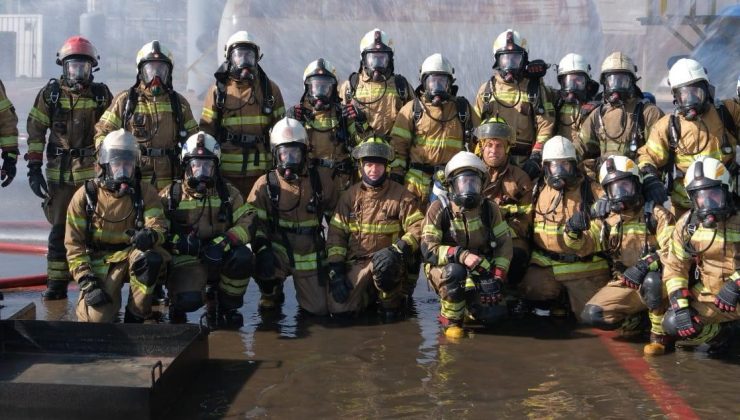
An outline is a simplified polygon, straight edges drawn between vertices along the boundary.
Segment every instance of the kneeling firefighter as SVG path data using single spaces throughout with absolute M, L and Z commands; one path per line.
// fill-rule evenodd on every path
M 623 338 L 640 334 L 645 311 L 648 311 L 651 325 L 651 339 L 644 349 L 645 354 L 662 354 L 671 349 L 672 341 L 664 332 L 661 325 L 667 302 L 662 281 L 660 260 L 664 260 L 669 248 L 674 219 L 670 212 L 658 204 L 643 201 L 641 191 L 642 185 L 637 163 L 624 156 L 611 156 L 601 165 L 598 179 L 607 194 L 595 203 L 592 209 L 592 216 L 602 220 L 602 228 L 599 237 L 594 237 L 593 241 L 601 241 L 604 252 L 611 260 L 611 281 L 594 295 L 587 303 L 581 315 L 584 322 L 602 330 L 618 330 Z
M 395 319 L 403 301 L 402 279 L 408 261 L 418 249 L 423 218 L 416 197 L 399 184 L 388 179 L 388 166 L 393 159 L 394 154 L 390 145 L 379 137 L 371 137 L 353 150 L 353 157 L 358 162 L 362 181 L 354 185 L 341 196 L 329 227 L 327 243 L 330 281 L 329 311 L 333 314 L 360 312 L 376 299 L 380 301 L 380 309 L 386 320 Z
M 463 321 L 467 311 L 469 316 L 485 324 L 493 324 L 504 318 L 507 312 L 503 299 L 504 285 L 512 256 L 512 241 L 509 227 L 503 219 L 499 207 L 493 200 L 481 197 L 484 185 L 488 178 L 488 168 L 475 154 L 463 151 L 457 153 L 447 164 L 444 171 L 445 181 L 450 199 L 443 195 L 437 200 L 431 203 L 425 218 L 422 231 L 421 253 L 425 263 L 424 271 L 432 286 L 441 299 L 441 309 L 440 320 L 448 337 L 457 338 L 464 336 Z
M 253 253 L 246 245 L 254 235 L 254 209 L 245 203 L 239 191 L 222 177 L 219 170 L 221 152 L 220 145 L 212 136 L 202 131 L 189 137 L 182 150 L 181 159 L 183 178 L 159 192 L 170 224 L 168 245 L 173 255 L 172 263 L 167 282 L 171 303 L 169 308 L 171 322 L 184 322 L 186 313 L 199 309 L 204 303 L 204 290 L 208 298 L 216 298 L 216 314 L 218 325 L 240 327 L 243 323 L 243 316 L 237 311 L 242 305 L 253 264 Z
M 67 212 L 65 242 L 70 271 L 80 290 L 76 312 L 79 321 L 94 322 L 114 322 L 121 305 L 121 290 L 125 281 L 130 283 L 130 292 L 123 322 L 142 322 L 151 316 L 152 295 L 162 269 L 170 256 L 160 245 L 164 242 L 167 223 L 156 189 L 147 183 L 140 182 L 139 165 L 140 151 L 133 134 L 120 129 L 105 135 L 98 154 L 97 179 L 87 181 L 73 196 Z

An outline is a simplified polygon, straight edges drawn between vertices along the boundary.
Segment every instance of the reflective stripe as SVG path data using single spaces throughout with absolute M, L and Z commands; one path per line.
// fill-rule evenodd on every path
M 377 224 L 365 223 L 363 224 L 355 222 L 351 222 L 348 224 L 350 232 L 356 233 L 388 235 L 389 234 L 396 234 L 401 231 L 401 227 L 398 222 L 392 223 L 375 223 Z
M 95 178 L 95 169 L 91 167 L 83 168 L 77 169 L 70 171 L 69 170 L 65 171 L 65 175 L 71 174 L 75 185 L 83 184 L 85 180 L 89 180 Z M 60 179 L 60 173 L 59 168 L 46 168 L 47 180 L 51 182 L 58 182 Z M 65 183 L 69 184 L 70 182 L 69 176 L 65 176 Z
M 250 242 L 250 239 L 249 234 L 242 226 L 238 225 L 231 227 L 228 231 L 226 232 L 230 234 L 237 235 L 236 236 L 242 244 L 246 244 Z
M 459 302 L 452 302 L 442 299 L 440 300 L 441 306 L 441 315 L 448 319 L 453 320 L 462 320 L 464 310 L 466 305 L 465 301 Z
M 328 257 L 336 256 L 340 256 L 345 257 L 347 253 L 347 249 L 345 247 L 337 246 L 333 246 L 328 248 L 328 252 L 327 253 Z
M 406 217 L 403 223 L 404 230 L 408 230 L 409 226 L 413 224 L 420 220 L 423 220 L 424 216 L 423 215 L 419 210 L 415 210 L 413 213 Z
M 318 117 L 313 120 L 307 123 L 307 128 L 320 129 L 322 130 L 338 128 L 339 124 L 339 120 L 335 117 Z
M 499 238 L 505 235 L 510 232 L 510 228 L 508 224 L 506 222 L 502 221 L 495 226 L 493 228 L 493 233 L 496 238 Z
M 682 277 L 673 277 L 675 278 L 668 279 L 665 283 L 667 292 L 669 295 L 677 290 L 683 289 L 684 288 L 688 288 L 689 283 L 688 278 Z
M 430 236 L 434 239 L 438 241 L 442 239 L 443 232 L 434 225 L 432 224 L 425 224 L 422 230 L 422 235 L 425 236 Z
M 45 143 L 42 141 L 33 140 L 29 140 L 28 143 L 28 151 L 30 152 L 43 153 L 45 147 Z
M 152 218 L 156 218 L 163 215 L 164 214 L 162 208 L 157 207 L 153 207 L 153 208 L 146 209 L 143 214 L 145 218 L 145 219 Z
M 391 168 L 401 168 L 405 170 L 406 168 L 406 161 L 402 159 L 398 158 L 392 161 L 390 165 Z
M 555 261 L 541 254 L 538 250 L 534 250 L 532 254 L 532 261 L 537 262 L 539 265 L 553 268 L 553 273 L 557 276 L 579 274 L 596 271 L 608 270 L 608 265 L 607 261 L 599 257 L 594 256 L 592 262 L 579 262 L 567 263 Z
M 236 296 L 242 296 L 246 291 L 247 287 L 249 283 L 249 277 L 242 278 L 238 279 L 233 279 L 221 274 L 220 277 L 220 281 L 218 287 L 229 294 Z
M 315 216 L 310 219 L 303 221 L 295 221 L 291 220 L 279 219 L 278 224 L 281 227 L 289 228 L 310 227 L 318 227 L 318 221 Z M 255 208 L 257 216 L 260 220 L 269 221 L 268 216 L 266 211 L 259 208 Z
M 651 139 L 647 143 L 647 149 L 654 155 L 657 160 L 662 161 L 668 158 L 668 150 L 664 147 L 660 141 Z
M 391 132 L 391 135 L 393 135 L 406 139 L 410 140 L 412 137 L 411 131 L 407 129 L 402 128 L 398 126 L 394 126 Z
M 208 207 L 215 208 L 221 206 L 221 202 L 220 198 L 216 197 L 210 197 L 210 200 L 188 199 L 180 201 L 178 205 L 178 210 L 195 210 L 195 209 Z
M 115 127 L 112 131 L 121 128 L 122 124 L 122 120 L 114 112 L 110 111 L 105 111 L 100 119 L 100 121 L 111 125 Z
M 316 251 L 309 254 L 301 254 L 293 253 L 295 264 L 293 268 L 297 271 L 313 271 L 318 269 L 318 260 Z M 273 242 L 273 246 L 277 251 L 282 253 L 287 260 L 288 257 L 286 248 L 281 244 Z
M 381 86 L 367 84 L 363 84 L 357 87 L 355 94 L 355 98 L 359 99 L 365 102 L 377 100 L 384 96 L 395 97 L 399 97 L 396 87 L 389 83 L 385 83 Z
M 201 116 L 201 120 L 212 121 L 216 113 L 216 111 L 210 108 L 203 108 Z
M 8 100 L 10 99 L 3 99 L 1 100 L 0 101 L 0 112 L 6 111 L 8 109 L 12 106 L 12 103 Z
M 0 147 L 6 148 L 10 146 L 16 146 L 18 145 L 17 141 L 18 137 L 17 135 L 13 135 L 9 136 L 0 136 Z
M 151 295 L 156 285 L 156 284 L 148 286 L 140 281 L 138 279 L 135 275 L 131 274 L 129 280 L 129 284 L 131 289 L 137 290 L 145 295 Z
M 255 208 L 249 203 L 245 203 L 236 209 L 233 213 L 233 217 L 234 221 L 236 221 L 246 214 L 255 212 Z
M 451 246 L 445 245 L 440 245 L 437 249 L 437 265 L 439 266 L 443 266 L 448 263 L 448 261 L 447 254 L 450 248 L 453 248 Z
M 93 109 L 97 108 L 97 102 L 93 98 L 81 97 L 74 101 L 74 110 L 89 109 Z M 61 109 L 68 110 L 72 109 L 71 98 L 67 97 L 63 97 L 59 99 L 58 103 Z
M 67 213 L 66 218 L 66 223 L 70 224 L 77 227 L 86 227 L 87 219 L 84 217 L 79 217 L 75 216 L 71 213 Z
M 348 225 L 343 222 L 340 217 L 338 213 L 336 214 L 335 214 L 330 222 L 330 225 L 335 227 L 341 230 L 345 233 L 350 231 Z
M 415 145 L 419 147 L 426 148 L 450 148 L 463 150 L 463 143 L 462 139 L 456 138 L 435 138 L 424 136 L 416 136 L 415 141 Z
M 42 111 L 35 107 L 32 107 L 29 113 L 29 118 L 30 118 L 42 124 L 43 125 L 48 127 L 50 123 L 49 117 Z
M 510 259 L 503 257 L 495 257 L 493 261 L 495 266 L 499 267 L 505 271 L 508 271 L 511 262 Z
M 400 238 L 403 240 L 410 246 L 415 250 L 418 249 L 419 245 L 418 241 L 414 235 L 410 233 L 406 233 Z
M 222 119 L 222 125 L 225 127 L 242 126 L 269 125 L 271 118 L 267 116 L 260 114 L 261 115 L 237 116 L 233 116 L 227 117 Z

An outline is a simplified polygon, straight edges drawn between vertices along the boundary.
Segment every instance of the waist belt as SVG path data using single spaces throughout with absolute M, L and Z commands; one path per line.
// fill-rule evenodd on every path
M 434 175 L 437 170 L 443 168 L 443 166 L 437 166 L 412 162 L 408 165 L 412 169 L 418 170 L 428 175 Z
M 126 243 L 117 244 L 97 243 L 93 243 L 91 247 L 93 251 L 98 252 L 115 252 L 123 250 L 131 246 Z
M 179 156 L 178 149 L 172 148 L 148 148 L 142 147 L 141 150 L 143 156 L 153 157 L 174 156 Z
M 565 263 L 586 262 L 592 262 L 594 257 L 593 255 L 586 256 L 584 257 L 580 257 L 574 254 L 557 253 L 545 250 L 538 250 L 536 251 L 549 258 L 556 261 Z
M 232 143 L 232 144 L 244 147 L 255 147 L 258 143 L 262 143 L 265 141 L 266 137 L 262 135 L 244 134 L 235 134 L 227 131 L 224 137 L 224 141 Z
M 96 151 L 93 147 L 85 148 L 63 148 L 52 144 L 47 145 L 47 157 L 69 156 L 74 157 L 91 157 L 96 155 Z
M 296 227 L 292 228 L 279 226 L 278 229 L 284 231 L 282 232 L 290 233 L 298 235 L 313 235 L 318 233 L 318 227 Z
M 312 160 L 313 165 L 327 168 L 332 169 L 336 166 L 338 166 L 341 162 L 335 160 L 329 159 L 319 159 L 317 158 Z

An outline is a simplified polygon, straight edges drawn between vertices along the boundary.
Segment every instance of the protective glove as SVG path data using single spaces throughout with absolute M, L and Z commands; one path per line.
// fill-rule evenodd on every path
M 342 106 L 342 116 L 348 119 L 352 119 L 356 122 L 361 124 L 366 122 L 367 120 L 365 113 L 356 107 L 353 103 Z
M 292 115 L 292 118 L 302 122 L 306 122 L 308 120 L 313 118 L 313 113 L 307 108 L 300 104 L 292 107 L 291 111 Z
M 29 184 L 31 189 L 35 195 L 42 199 L 46 199 L 48 195 L 48 187 L 41 170 L 42 162 L 37 161 L 33 161 L 28 163 L 28 170 Z
M 532 180 L 538 179 L 541 174 L 542 170 L 542 156 L 541 152 L 537 151 L 533 151 L 530 156 L 528 160 L 524 161 L 521 168 Z
M 395 173 L 391 172 L 389 175 L 390 180 L 395 182 L 401 185 L 404 185 L 404 175 L 403 175 L 399 173 Z
M 110 298 L 99 286 L 97 278 L 94 275 L 88 274 L 82 277 L 78 282 L 80 290 L 83 294 L 86 305 L 92 307 L 97 307 L 107 303 L 112 302 Z
M 144 228 L 138 230 L 131 233 L 130 243 L 137 249 L 142 251 L 146 251 L 152 249 L 156 243 L 157 239 L 157 233 L 149 228 Z
M 2 181 L 0 186 L 7 187 L 12 182 L 16 175 L 17 152 L 13 152 L 3 151 L 1 156 L 3 160 L 2 168 L 0 170 L 0 181 Z
M 591 218 L 604 219 L 610 214 L 610 206 L 608 198 L 604 196 L 598 199 L 592 206 L 590 210 Z
M 640 260 L 634 265 L 624 270 L 622 278 L 622 285 L 636 290 L 641 286 L 645 277 L 649 271 L 649 263 L 643 260 Z
M 656 175 L 652 174 L 647 174 L 643 180 L 643 194 L 646 201 L 652 201 L 656 204 L 662 205 L 668 198 L 666 189 L 663 183 Z
M 393 290 L 398 283 L 398 278 L 401 272 L 403 261 L 403 253 L 397 246 L 393 245 L 382 249 L 374 253 L 372 259 L 372 267 L 374 279 L 380 290 L 389 291 Z
M 581 235 L 585 231 L 589 229 L 589 223 L 584 212 L 577 211 L 566 221 L 565 232 L 568 234 L 572 234 L 577 237 Z
M 338 303 L 343 304 L 349 299 L 350 293 L 353 288 L 353 286 L 347 277 L 346 270 L 344 263 L 331 263 L 329 266 L 329 286 L 333 299 Z
M 208 264 L 217 265 L 222 262 L 226 254 L 231 248 L 232 244 L 230 239 L 225 235 L 219 235 L 212 240 L 204 249 L 203 254 L 204 261 Z
M 736 312 L 736 308 L 740 297 L 740 280 L 731 280 L 726 281 L 719 293 L 716 295 L 714 305 L 723 312 Z
M 688 289 L 682 288 L 672 293 L 669 297 L 670 304 L 675 314 L 675 321 L 678 335 L 684 338 L 691 338 L 701 333 L 702 325 L 700 320 L 689 304 L 689 299 L 690 294 Z
M 485 276 L 480 278 L 478 283 L 480 300 L 482 304 L 494 304 L 503 300 L 503 280 L 499 277 Z
M 197 256 L 200 254 L 202 245 L 199 237 L 193 233 L 181 236 L 177 235 L 173 236 L 174 251 L 179 255 L 184 255 Z

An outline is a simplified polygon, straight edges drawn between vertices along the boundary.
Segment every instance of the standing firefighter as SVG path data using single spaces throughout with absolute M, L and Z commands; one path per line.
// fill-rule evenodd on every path
M 678 219 L 672 237 L 671 251 L 664 262 L 664 277 L 671 308 L 666 312 L 663 324 L 666 333 L 688 341 L 692 344 L 709 344 L 708 353 L 721 354 L 728 350 L 732 336 L 732 322 L 739 320 L 738 303 L 740 296 L 740 267 L 738 263 L 738 252 L 740 241 L 740 221 L 730 188 L 731 184 L 729 173 L 722 163 L 714 158 L 702 157 L 691 164 L 686 172 L 684 183 L 693 208 Z
M 601 243 L 592 239 L 600 234 L 601 222 L 596 220 L 589 221 L 589 209 L 595 197 L 601 195 L 601 187 L 596 181 L 592 181 L 578 170 L 576 152 L 572 143 L 562 136 L 556 136 L 546 142 L 543 149 L 544 187 L 536 188 L 533 206 L 533 250 L 530 265 L 520 286 L 524 299 L 533 303 L 536 314 L 567 316 L 558 300 L 567 292 L 571 310 L 579 318 L 585 304 L 609 280 L 609 268 L 606 260 L 596 255 L 601 249 Z
M 181 155 L 183 178 L 159 192 L 170 224 L 168 245 L 173 255 L 167 286 L 171 300 L 169 309 L 171 322 L 184 322 L 186 313 L 199 309 L 204 303 L 204 291 L 209 291 L 205 296 L 216 299 L 216 313 L 218 325 L 223 326 L 240 327 L 243 323 L 243 316 L 237 311 L 242 305 L 253 264 L 253 254 L 246 245 L 254 235 L 254 210 L 246 204 L 240 192 L 221 177 L 219 170 L 221 151 L 217 141 L 211 136 L 201 131 L 190 137 L 184 146 Z
M 14 107 L 6 95 L 5 88 L 0 80 L 0 148 L 2 160 L 2 166 L 0 169 L 0 186 L 7 187 L 12 181 L 16 175 L 16 167 L 18 152 L 18 131 L 17 126 L 18 120 Z
M 173 89 L 172 81 L 173 59 L 171 52 L 157 40 L 146 44 L 138 51 L 136 59 L 137 71 L 137 81 L 134 86 L 117 94 L 111 105 L 97 124 L 95 137 L 98 147 L 108 133 L 123 128 L 132 133 L 141 149 L 141 163 L 142 181 L 155 185 L 159 189 L 169 185 L 179 177 L 179 158 L 182 145 L 189 136 L 198 131 L 188 101 Z
M 95 48 L 88 40 L 79 36 L 75 36 L 66 40 L 58 52 L 56 63 L 64 68 L 60 79 L 51 79 L 39 93 L 29 114 L 27 125 L 28 137 L 28 173 L 30 186 L 35 195 L 44 199 L 44 212 L 52 226 L 49 238 L 47 259 L 48 263 L 47 270 L 48 277 L 47 290 L 42 294 L 45 301 L 67 298 L 67 285 L 71 279 L 64 246 L 64 224 L 68 205 L 73 195 L 82 184 L 95 177 L 94 165 L 95 161 L 94 132 L 95 124 L 111 102 L 112 95 L 105 84 L 93 82 L 93 71 L 97 67 L 99 57 Z M 44 149 L 47 150 L 46 180 L 41 171 L 43 163 Z M 46 132 L 50 131 L 47 145 Z
M 521 167 L 533 180 L 539 176 L 541 169 L 541 153 L 544 142 L 554 134 L 554 109 L 548 93 L 542 80 L 546 73 L 548 66 L 543 60 L 529 60 L 526 39 L 522 38 L 518 32 L 508 28 L 496 38 L 493 44 L 494 66 L 494 75 L 479 88 L 476 98 L 476 111 L 484 120 L 494 116 L 503 118 L 515 131 L 515 141 L 510 152 L 512 163 Z
M 446 337 L 459 338 L 464 337 L 463 320 L 466 314 L 484 324 L 494 324 L 505 317 L 507 311 L 503 300 L 504 284 L 512 255 L 512 245 L 509 227 L 503 219 L 497 204 L 489 199 L 481 197 L 483 186 L 488 177 L 488 167 L 473 153 L 463 151 L 456 154 L 444 168 L 445 181 L 450 199 L 443 195 L 431 204 L 426 214 L 423 226 L 421 252 L 425 263 L 424 270 L 429 282 L 440 297 L 441 307 L 440 321 L 445 329 Z
M 740 126 L 740 104 L 730 99 L 721 102 L 718 106 L 713 105 L 715 101 L 706 71 L 700 63 L 691 59 L 681 59 L 676 62 L 669 71 L 668 80 L 671 87 L 676 107 L 675 113 L 660 118 L 651 131 L 646 145 L 638 151 L 639 165 L 641 171 L 653 186 L 651 190 L 646 190 L 646 198 L 655 200 L 664 199 L 666 192 L 670 194 L 675 216 L 679 217 L 691 207 L 690 199 L 681 181 L 691 163 L 699 156 L 708 156 L 719 160 L 730 170 L 732 185 L 736 184 L 735 177 L 737 173 L 735 158 L 738 141 L 738 126 Z M 660 180 L 660 173 L 664 174 L 666 187 Z
M 307 133 L 298 120 L 285 118 L 276 123 L 270 135 L 270 140 L 275 168 L 258 179 L 249 195 L 247 202 L 256 208 L 258 228 L 252 246 L 256 259 L 254 276 L 262 294 L 259 304 L 260 309 L 275 309 L 283 300 L 283 282 L 292 275 L 300 308 L 315 315 L 325 315 L 327 311 L 326 281 L 328 276 L 325 270 L 326 254 L 323 225 L 326 215 L 325 210 L 335 208 L 337 197 L 330 178 L 322 178 L 316 169 L 307 165 Z
M 475 131 L 475 135 L 480 154 L 488 169 L 487 173 L 490 177 L 490 182 L 485 185 L 483 191 L 483 196 L 495 202 L 499 206 L 502 216 L 511 229 L 513 248 L 513 254 L 508 275 L 508 284 L 513 285 L 518 284 L 527 268 L 529 262 L 530 250 L 531 205 L 532 201 L 533 183 L 527 174 L 521 169 L 509 163 L 509 151 L 514 142 L 514 131 L 503 119 L 494 117 L 484 121 Z
M 125 281 L 130 283 L 130 291 L 124 318 L 124 322 L 142 322 L 150 317 L 153 292 L 168 254 L 159 246 L 164 242 L 167 222 L 156 189 L 138 179 L 140 151 L 135 138 L 122 128 L 106 135 L 98 151 L 98 172 L 96 180 L 87 180 L 83 187 L 77 190 L 71 200 L 67 213 L 65 243 L 71 274 L 78 283 L 81 291 L 76 310 L 78 320 L 88 322 L 114 322 L 121 305 L 121 290 Z
M 347 120 L 342 114 L 337 88 L 336 70 L 332 64 L 323 58 L 319 58 L 308 65 L 304 71 L 304 92 L 299 104 L 288 110 L 291 117 L 301 121 L 306 129 L 308 134 L 309 145 L 308 149 L 310 162 L 323 176 L 333 179 L 337 190 L 343 191 L 349 188 L 353 172 L 353 163 L 348 153 L 349 149 L 348 144 L 350 133 L 355 131 L 354 126 L 348 126 Z
M 399 110 L 409 101 L 414 98 L 414 90 L 404 76 L 394 73 L 394 53 L 390 37 L 382 30 L 376 28 L 364 35 L 360 42 L 360 49 L 362 58 L 359 70 L 351 74 L 348 80 L 343 83 L 339 92 L 344 95 L 343 115 L 352 121 L 352 125 L 355 129 L 356 138 L 363 138 L 374 133 L 389 138 Z
M 403 300 L 402 279 L 405 275 L 407 262 L 418 249 L 423 218 L 415 197 L 400 185 L 388 179 L 388 165 L 393 159 L 393 150 L 381 137 L 371 137 L 352 151 L 360 167 L 361 180 L 342 195 L 330 224 L 327 242 L 330 281 L 329 312 L 333 314 L 357 313 L 376 300 L 380 300 L 380 311 L 387 321 L 395 319 L 399 314 Z
M 266 74 L 262 67 L 258 64 L 262 57 L 259 46 L 247 31 L 238 31 L 229 37 L 224 48 L 225 60 L 214 74 L 216 81 L 206 95 L 200 122 L 201 129 L 216 138 L 222 149 L 221 173 L 228 180 L 245 196 L 249 194 L 255 181 L 269 170 L 272 161 L 270 153 L 269 130 L 285 113 L 283 98 L 279 87 Z
M 648 100 L 643 98 L 643 94 L 636 84 L 639 79 L 636 74 L 637 68 L 629 57 L 620 52 L 615 52 L 606 57 L 602 64 L 600 80 L 604 88 L 604 102 L 582 123 L 579 135 L 574 141 L 579 158 L 590 173 L 597 173 L 599 162 L 612 155 L 623 155 L 633 160 L 637 159 L 637 150 L 644 145 L 651 127 L 663 116 L 663 112 Z M 645 179 L 645 189 L 653 188 L 651 180 Z M 657 200 L 658 197 L 648 197 L 661 205 L 665 200 Z
M 557 67 L 559 89 L 558 96 L 555 100 L 555 134 L 571 139 L 577 139 L 582 126 L 588 116 L 598 105 L 594 98 L 599 89 L 599 83 L 591 79 L 590 73 L 591 67 L 581 55 L 573 53 L 569 53 L 561 59 Z
M 591 298 L 586 305 L 581 316 L 585 323 L 604 330 L 618 330 L 624 338 L 640 334 L 644 314 L 647 309 L 652 326 L 650 342 L 644 349 L 645 354 L 661 354 L 670 349 L 673 340 L 664 333 L 661 325 L 667 305 L 661 274 L 661 263 L 667 256 L 674 223 L 673 215 L 663 207 L 643 200 L 641 192 L 641 181 L 636 163 L 625 156 L 611 156 L 602 164 L 599 174 L 599 180 L 607 195 L 595 202 L 593 214 L 602 220 L 602 231 L 593 241 L 603 241 L 602 247 L 611 260 L 611 281 Z

